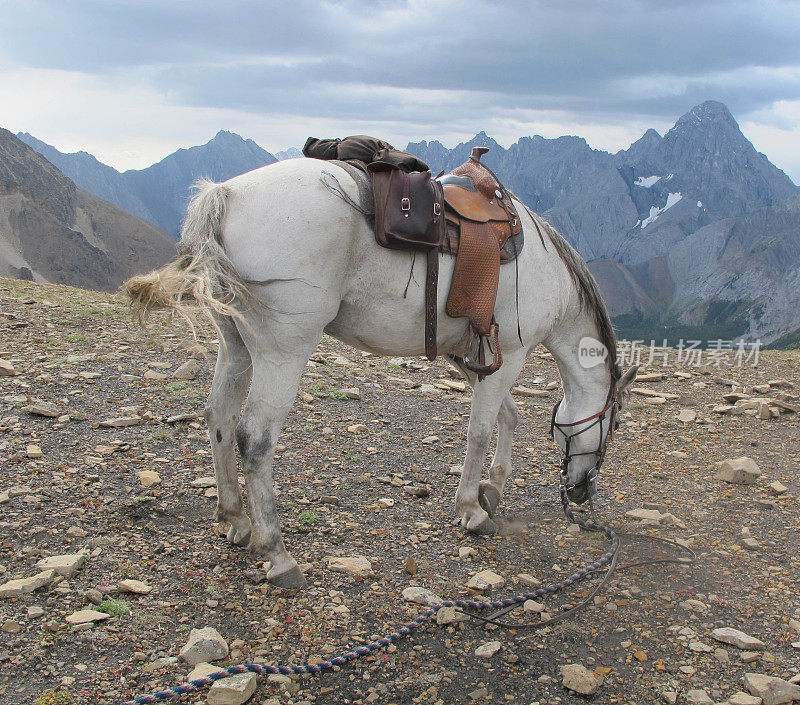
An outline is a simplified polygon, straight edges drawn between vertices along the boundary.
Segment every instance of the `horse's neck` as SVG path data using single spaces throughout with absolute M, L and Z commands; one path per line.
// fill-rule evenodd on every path
M 552 332 L 545 344 L 555 360 L 561 377 L 564 390 L 564 398 L 559 410 L 559 420 L 565 422 L 589 416 L 599 411 L 605 405 L 611 384 L 611 376 L 608 363 L 604 362 L 589 368 L 580 363 L 579 350 L 581 342 L 584 338 L 591 338 L 599 342 L 600 339 L 595 321 L 583 310 L 570 317 L 557 329 Z

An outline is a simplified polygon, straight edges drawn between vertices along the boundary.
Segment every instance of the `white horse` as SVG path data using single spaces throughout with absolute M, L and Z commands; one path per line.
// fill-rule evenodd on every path
M 129 281 L 125 288 L 140 319 L 153 309 L 166 308 L 185 313 L 198 304 L 212 315 L 219 330 L 220 348 L 206 412 L 218 490 L 217 519 L 231 524 L 227 539 L 237 545 L 248 545 L 252 559 L 269 561 L 268 578 L 275 585 L 293 589 L 305 586 L 303 574 L 283 543 L 273 488 L 273 461 L 277 439 L 294 401 L 307 362 L 325 333 L 369 353 L 416 357 L 424 353 L 424 257 L 417 257 L 415 267 L 408 252 L 389 251 L 376 245 L 373 232 L 365 216 L 329 187 L 332 175 L 354 203 L 359 199 L 358 185 L 344 168 L 311 158 L 278 162 L 219 184 L 201 183 L 190 205 L 181 238 L 182 257 L 160 269 Z M 584 262 L 556 231 L 517 202 L 527 240 L 518 260 L 518 291 L 514 264 L 502 266 L 495 315 L 499 324 L 503 363 L 497 372 L 478 381 L 474 374 L 461 368 L 473 388 L 466 454 L 455 500 L 456 511 L 467 531 L 492 535 L 497 529 L 492 517 L 511 472 L 512 435 L 519 419 L 510 391 L 530 350 L 542 342 L 553 355 L 563 382 L 564 398 L 554 411 L 555 437 L 565 454 L 561 475 L 571 500 L 582 503 L 595 491 L 595 480 L 614 415 L 637 370 L 621 373 L 615 362 L 616 344 L 609 317 L 596 285 Z M 440 262 L 438 349 L 456 365 L 466 352 L 468 321 L 446 317 L 444 310 L 455 258 L 443 255 Z M 605 362 L 589 368 L 579 361 L 579 343 L 586 337 L 599 341 L 608 353 Z M 488 480 L 481 481 L 483 465 L 495 423 L 500 430 Z M 240 451 L 252 521 L 244 507 L 237 478 L 235 445 Z M 415 277 L 407 288 L 411 266 Z

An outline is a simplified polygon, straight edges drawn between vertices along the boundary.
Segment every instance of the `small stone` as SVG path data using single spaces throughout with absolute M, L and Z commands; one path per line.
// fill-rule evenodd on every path
M 439 437 L 435 435 L 431 435 L 431 436 L 424 437 L 421 441 L 422 444 L 430 445 L 431 444 L 437 443 L 439 441 Z
M 73 613 L 66 617 L 66 620 L 69 624 L 76 625 L 92 623 L 109 619 L 111 615 L 96 610 L 88 609 L 86 610 L 80 610 Z
M 403 487 L 403 491 L 412 496 L 419 498 L 424 498 L 430 496 L 430 489 L 425 485 L 408 485 Z
M 533 600 L 526 600 L 523 605 L 524 611 L 530 613 L 540 613 L 544 612 L 546 608 L 544 604 L 537 602 Z
M 686 701 L 688 705 L 713 705 L 713 701 L 709 696 L 705 690 L 695 689 L 696 690 L 691 690 L 686 693 Z
M 202 662 L 197 664 L 187 676 L 187 681 L 195 680 L 200 678 L 204 678 L 212 673 L 222 669 L 220 667 L 206 662 Z
M 690 641 L 688 645 L 690 650 L 696 653 L 709 653 L 713 651 L 713 647 L 711 647 L 699 641 Z
M 681 409 L 676 417 L 679 422 L 686 423 L 690 423 L 696 421 L 697 417 L 697 412 L 692 409 Z
M 516 577 L 520 584 L 527 587 L 536 587 L 540 585 L 541 581 L 535 577 L 529 574 L 525 573 L 521 573 L 516 575 Z
M 31 415 L 35 415 L 54 418 L 59 416 L 61 413 L 56 405 L 42 400 L 35 399 L 31 399 L 29 403 L 21 408 L 22 411 Z
M 416 575 L 418 571 L 418 566 L 416 561 L 413 556 L 407 556 L 405 563 L 405 572 L 411 575 Z
M 626 517 L 637 520 L 643 520 L 647 521 L 660 522 L 662 514 L 661 511 L 649 509 L 638 509 L 625 512 Z
M 120 428 L 133 426 L 142 424 L 145 420 L 139 416 L 125 416 L 102 420 L 98 424 L 99 427 L 108 428 Z
M 437 611 L 436 616 L 437 625 L 448 625 L 468 620 L 470 618 L 461 612 L 457 611 L 455 607 L 443 607 Z
M 28 445 L 26 448 L 26 456 L 31 459 L 35 458 L 39 458 L 43 456 L 43 452 L 40 446 L 36 445 Z
M 360 424 L 353 424 L 347 427 L 347 431 L 351 433 L 359 433 L 367 430 L 367 426 L 362 423 Z
M 716 463 L 717 470 L 716 477 L 726 482 L 737 484 L 754 484 L 760 476 L 761 472 L 757 464 L 751 459 L 747 457 L 739 457 L 741 458 L 729 459 Z
M 477 553 L 473 547 L 467 546 L 461 546 L 458 550 L 458 558 L 463 559 L 469 558 L 473 556 Z
M 162 481 L 160 475 L 155 471 L 149 470 L 137 471 L 137 475 L 142 486 L 146 488 L 161 484 Z
M 487 591 L 500 588 L 505 585 L 505 581 L 503 577 L 490 570 L 484 570 L 471 577 L 467 584 L 467 588 L 475 590 Z
M 253 673 L 243 673 L 219 680 L 214 682 L 208 692 L 207 700 L 206 701 L 208 705 L 241 705 L 247 701 L 255 692 L 257 685 L 257 676 Z
M 395 503 L 393 499 L 389 498 L 379 498 L 376 503 L 383 508 L 389 508 L 393 507 Z
M 765 649 L 765 643 L 759 639 L 751 636 L 739 630 L 732 628 L 727 627 L 714 629 L 710 635 L 717 641 L 735 646 L 740 649 L 754 651 Z
M 579 664 L 568 664 L 570 665 L 561 666 L 560 671 L 563 679 L 562 682 L 563 687 L 583 695 L 592 695 L 598 690 L 602 682 L 594 673 L 583 666 Z
M 229 654 L 229 648 L 227 643 L 217 630 L 212 627 L 207 627 L 200 629 L 192 629 L 186 645 L 182 648 L 179 655 L 182 660 L 190 666 L 194 666 L 202 662 L 210 662 L 223 659 Z
M 188 360 L 182 364 L 173 372 L 172 377 L 179 380 L 194 380 L 201 371 L 201 365 L 195 360 Z
M 421 587 L 407 587 L 401 592 L 402 596 L 406 601 L 426 606 L 432 606 L 440 603 L 444 600 L 431 591 Z
M 370 562 L 365 556 L 343 557 L 328 556 L 325 558 L 329 569 L 338 572 L 347 573 L 358 579 L 362 579 L 373 575 L 373 570 Z
M 168 375 L 158 371 L 152 369 L 148 369 L 143 375 L 144 379 L 152 381 L 163 381 L 168 379 Z
M 769 485 L 769 489 L 772 494 L 779 496 L 785 494 L 789 489 L 779 481 L 775 481 Z
M 675 691 L 666 691 L 661 694 L 663 700 L 669 705 L 676 705 L 678 696 L 678 693 Z
M 0 377 L 9 376 L 16 376 L 17 372 L 13 365 L 10 361 L 0 358 Z
M 126 579 L 118 582 L 118 591 L 125 593 L 129 593 L 142 595 L 146 595 L 152 592 L 152 588 L 143 582 L 133 579 Z
M 520 385 L 512 388 L 512 394 L 518 396 L 524 397 L 545 398 L 549 397 L 549 392 L 542 390 L 536 390 Z
M 501 650 L 502 646 L 501 642 L 497 641 L 489 641 L 477 647 L 474 653 L 477 658 L 490 658 L 492 657 Z
M 14 620 L 6 620 L 0 627 L 3 632 L 10 633 L 14 634 L 20 632 L 22 628 L 20 624 Z
M 746 673 L 744 677 L 744 683 L 747 690 L 753 695 L 762 698 L 763 705 L 783 705 L 794 700 L 800 700 L 800 687 L 780 678 L 754 673 Z
M 205 488 L 212 487 L 216 486 L 216 478 L 212 476 L 201 476 L 203 477 L 196 478 L 190 482 L 190 486 L 197 488 Z
M 41 617 L 45 615 L 45 611 L 41 606 L 34 605 L 27 608 L 27 614 L 28 618 L 32 619 L 36 619 Z
M 79 526 L 73 525 L 68 528 L 65 533 L 69 536 L 75 538 L 85 538 L 89 533 Z
M 360 389 L 356 387 L 346 388 L 341 390 L 345 397 L 352 400 L 360 400 L 361 396 Z
M 740 691 L 735 693 L 728 698 L 728 705 L 762 705 L 763 701 L 762 698 Z
M 41 560 L 37 562 L 36 567 L 43 571 L 54 570 L 57 574 L 67 578 L 72 578 L 84 564 L 87 558 L 86 553 L 78 553 L 53 556 Z

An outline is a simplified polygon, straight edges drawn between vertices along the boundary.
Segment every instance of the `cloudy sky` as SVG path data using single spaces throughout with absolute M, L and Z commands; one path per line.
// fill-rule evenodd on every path
M 798 0 L 570 0 L 519 2 L 515 0 L 327 0 L 188 0 L 0 0 L 0 127 L 29 132 L 65 151 L 86 150 L 119 169 L 144 167 L 178 148 L 206 142 L 220 129 L 233 130 L 273 151 L 304 143 L 305 137 L 370 133 L 404 147 L 408 140 L 439 139 L 449 147 L 483 129 L 506 146 L 522 135 L 581 134 L 594 147 L 613 150 L 626 147 L 650 126 L 662 132 L 694 105 L 710 98 L 726 103 L 756 147 L 800 183 L 800 8 Z

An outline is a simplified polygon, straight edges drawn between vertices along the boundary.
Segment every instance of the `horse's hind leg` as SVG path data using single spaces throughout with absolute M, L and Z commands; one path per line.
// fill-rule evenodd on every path
M 277 440 L 287 416 L 295 400 L 301 376 L 308 360 L 321 338 L 324 326 L 335 316 L 336 308 L 325 305 L 326 311 L 311 311 L 294 314 L 276 313 L 267 317 L 255 314 L 236 324 L 253 360 L 253 378 L 242 418 L 236 429 L 236 437 L 245 475 L 249 508 L 252 519 L 252 531 L 248 548 L 253 560 L 269 560 L 270 566 L 266 576 L 273 584 L 285 588 L 301 588 L 305 586 L 304 575 L 283 544 L 273 484 L 273 462 Z
M 251 523 L 244 509 L 239 483 L 235 451 L 235 431 L 241 415 L 242 406 L 250 381 L 252 366 L 250 356 L 231 318 L 219 316 L 215 319 L 219 330 L 220 344 L 213 381 L 205 412 L 214 465 L 218 496 L 216 516 L 219 521 L 231 524 L 227 536 L 228 540 L 243 547 L 249 541 Z
M 462 524 L 469 531 L 481 534 L 494 534 L 497 528 L 486 510 L 480 505 L 479 487 L 484 461 L 494 425 L 511 386 L 521 371 L 525 358 L 525 349 L 520 349 L 505 355 L 502 367 L 496 372 L 475 385 L 472 401 L 467 439 L 467 450 L 460 482 L 456 495 L 456 511 L 460 515 Z
M 516 403 L 509 392 L 505 396 L 499 410 L 497 419 L 498 431 L 497 445 L 490 469 L 488 481 L 482 481 L 479 486 L 479 498 L 481 506 L 492 516 L 500 503 L 506 482 L 510 476 L 512 471 L 511 459 L 512 453 L 513 434 L 519 422 L 519 415 Z

